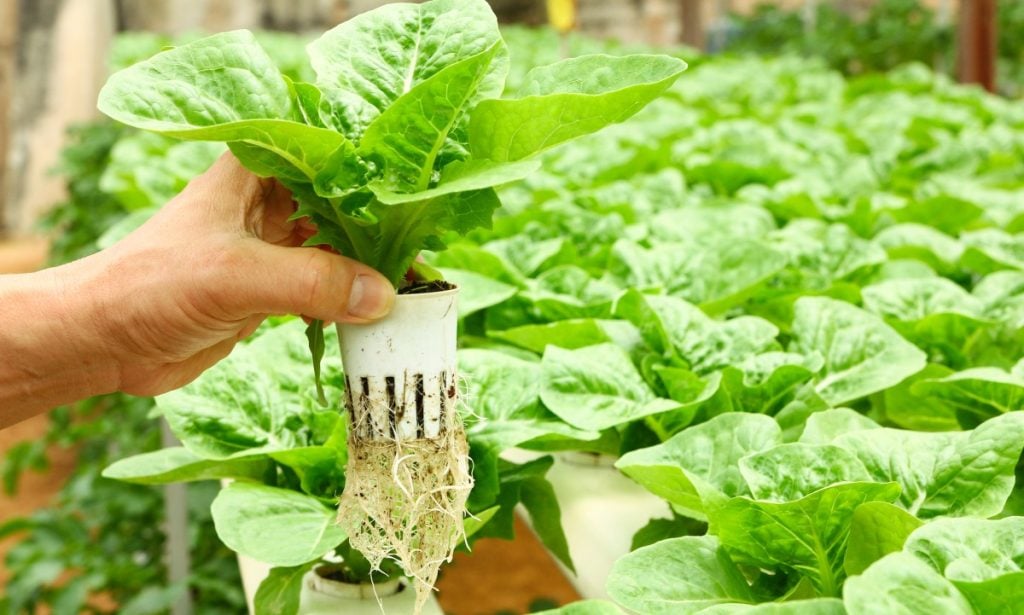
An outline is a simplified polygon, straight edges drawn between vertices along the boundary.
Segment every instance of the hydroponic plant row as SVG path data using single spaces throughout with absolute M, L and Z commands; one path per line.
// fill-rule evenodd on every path
M 301 474 L 307 463 L 346 465 L 337 522 L 314 537 L 331 549 L 344 539 L 379 574 L 394 560 L 415 588 L 417 615 L 426 604 L 441 565 L 467 536 L 463 521 L 472 486 L 468 443 L 457 408 L 455 291 L 442 285 L 436 270 L 413 266 L 419 252 L 445 248 L 443 236 L 488 226 L 499 202 L 493 188 L 522 178 L 539 168 L 538 155 L 555 146 L 629 118 L 670 87 L 687 65 L 666 54 L 586 55 L 532 68 L 521 91 L 501 98 L 511 60 L 490 7 L 481 0 L 434 0 L 420 4 L 390 4 L 347 20 L 310 43 L 306 49 L 315 74 L 313 82 L 294 81 L 282 74 L 251 32 L 219 33 L 164 52 L 112 75 L 98 96 L 99 110 L 131 126 L 186 140 L 225 142 L 240 162 L 258 175 L 273 176 L 293 193 L 298 215 L 311 218 L 319 230 L 306 244 L 323 245 L 380 270 L 400 293 L 388 320 L 361 327 L 339 326 L 339 345 L 344 365 L 347 418 L 323 412 L 315 419 L 330 429 L 331 449 L 344 448 L 344 457 L 302 457 L 282 464 Z M 327 406 L 321 375 L 326 343 L 323 323 L 314 319 L 306 331 L 320 406 Z M 237 453 L 229 439 L 219 436 L 203 445 L 190 439 L 188 450 L 221 458 Z M 190 431 L 197 423 L 166 415 L 174 430 Z M 257 453 L 273 455 L 279 445 L 269 442 Z M 296 565 L 323 554 L 314 546 Z M 450 290 L 430 298 L 416 289 Z M 260 593 L 255 600 L 264 607 L 270 599 Z M 209 415 L 203 429 L 221 419 Z M 326 576 L 323 568 L 314 568 L 314 578 Z
M 443 237 L 449 248 L 426 259 L 460 286 L 460 360 L 475 485 L 469 499 L 468 535 L 511 537 L 513 506 L 522 501 L 545 545 L 571 568 L 556 496 L 544 477 L 552 458 L 516 465 L 499 457 L 514 446 L 545 452 L 576 450 L 618 456 L 617 468 L 671 505 L 672 519 L 651 520 L 608 579 L 608 592 L 618 605 L 637 612 L 1009 613 L 1024 600 L 1024 493 L 1016 485 L 1024 436 L 1024 190 L 1024 111 L 1017 105 L 951 84 L 918 65 L 848 81 L 809 60 L 691 59 L 692 69 L 637 118 L 543 155 L 541 170 L 499 192 L 502 203 L 491 228 Z M 343 420 L 318 405 L 301 323 L 276 319 L 228 359 L 185 389 L 158 399 L 158 407 L 185 445 L 115 463 L 106 475 L 140 483 L 232 478 L 211 509 L 220 539 L 236 551 L 277 566 L 259 591 L 257 610 L 294 612 L 301 575 L 330 552 L 341 551 L 355 579 L 371 576 L 334 521 L 347 453 Z M 552 34 L 506 31 L 514 67 L 555 62 L 560 47 Z M 327 331 L 321 380 L 333 405 L 341 399 L 344 380 L 333 335 Z M 564 608 L 565 613 L 619 612 L 613 603 L 589 602 Z M 522 71 L 508 78 L 512 92 L 524 83 Z

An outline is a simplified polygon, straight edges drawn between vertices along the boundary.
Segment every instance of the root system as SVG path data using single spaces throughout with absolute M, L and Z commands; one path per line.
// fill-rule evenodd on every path
M 393 439 L 360 439 L 352 436 L 360 430 L 353 428 L 349 431 L 349 459 L 346 474 L 346 485 L 339 509 L 339 521 L 348 533 L 351 545 L 360 551 L 377 570 L 385 559 L 393 559 L 401 566 L 412 582 L 417 595 L 416 610 L 417 615 L 432 591 L 441 565 L 451 560 L 454 549 L 464 538 L 463 518 L 466 501 L 473 484 L 469 463 L 466 437 L 456 412 L 446 412 L 440 435 L 434 438 L 405 440 Z

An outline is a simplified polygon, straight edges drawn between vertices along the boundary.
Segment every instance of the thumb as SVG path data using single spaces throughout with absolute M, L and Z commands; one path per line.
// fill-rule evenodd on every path
M 390 312 L 395 296 L 395 289 L 387 279 L 375 270 L 354 260 L 311 247 L 281 247 L 255 239 L 246 242 L 242 259 L 245 270 L 232 272 L 227 278 L 232 280 L 223 290 L 230 308 L 239 313 L 299 314 L 330 322 L 364 323 L 381 318 Z

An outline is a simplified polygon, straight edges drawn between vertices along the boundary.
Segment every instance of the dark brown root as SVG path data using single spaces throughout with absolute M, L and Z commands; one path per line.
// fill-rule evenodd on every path
M 430 281 L 415 281 L 406 286 L 401 287 L 397 293 L 403 295 L 414 294 L 422 294 L 447 291 L 455 289 L 457 286 L 444 280 L 432 280 Z

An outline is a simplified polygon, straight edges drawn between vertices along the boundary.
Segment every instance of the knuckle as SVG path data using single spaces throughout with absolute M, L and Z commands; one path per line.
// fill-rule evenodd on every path
M 334 303 L 343 303 L 346 298 L 335 296 L 338 290 L 332 282 L 337 279 L 338 267 L 334 260 L 318 250 L 313 249 L 306 263 L 302 276 L 303 283 L 299 290 L 301 296 L 297 298 L 302 304 L 313 310 Z
M 222 274 L 226 272 L 231 273 L 244 270 L 245 265 L 249 262 L 250 258 L 241 247 L 233 243 L 227 242 L 211 248 L 212 255 L 210 258 L 213 264 L 213 268 Z
M 212 247 L 200 255 L 199 262 L 207 264 L 197 268 L 195 275 L 196 283 L 193 288 L 200 304 L 204 304 L 223 312 L 231 311 L 234 297 L 238 296 L 250 260 L 241 248 L 230 243 Z

